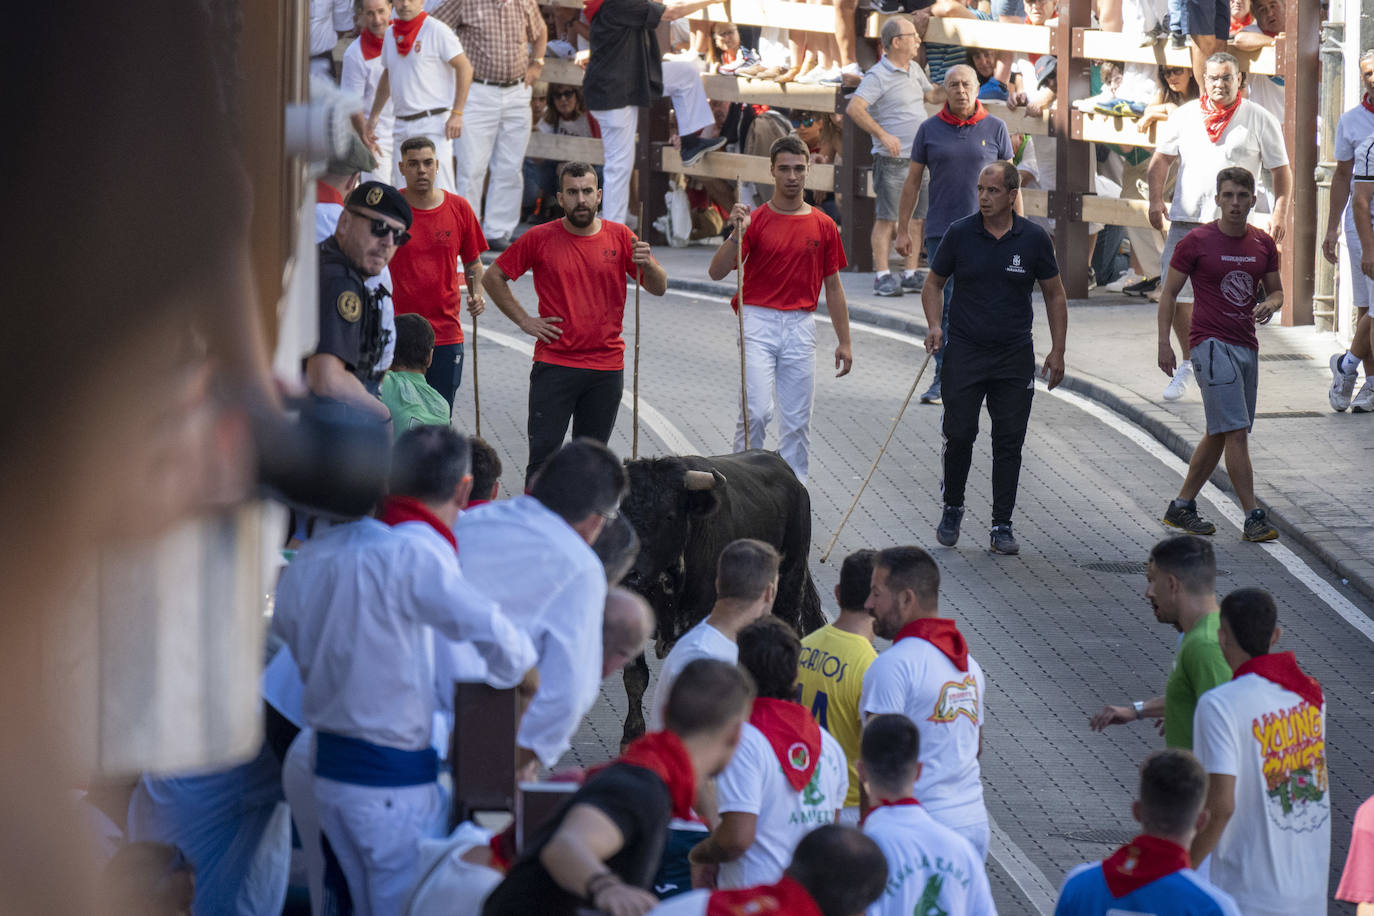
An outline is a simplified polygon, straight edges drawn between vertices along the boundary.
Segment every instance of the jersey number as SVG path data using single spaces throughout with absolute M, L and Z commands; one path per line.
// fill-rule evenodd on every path
M 828 729 L 828 698 L 825 692 L 817 691 L 814 698 L 810 711 L 812 716 L 821 727 Z

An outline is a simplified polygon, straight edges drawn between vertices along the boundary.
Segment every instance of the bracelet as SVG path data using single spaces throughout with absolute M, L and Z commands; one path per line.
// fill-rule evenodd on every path
M 1137 700 L 1131 702 L 1136 715 L 1136 720 L 1142 719 L 1143 717 L 1144 702 Z
M 584 895 L 585 899 L 595 902 L 595 897 L 611 883 L 619 883 L 621 878 L 612 871 L 608 870 L 595 875 L 587 881 Z

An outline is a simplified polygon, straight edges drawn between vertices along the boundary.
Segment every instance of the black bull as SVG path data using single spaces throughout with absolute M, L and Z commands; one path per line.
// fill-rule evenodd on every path
M 715 601 L 715 572 L 717 559 L 724 546 L 739 538 L 754 538 L 774 546 L 782 554 L 778 591 L 772 612 L 804 634 L 825 625 L 820 600 L 808 569 L 811 528 L 809 493 L 777 453 L 756 449 L 742 453 L 712 457 L 686 456 L 626 461 L 630 489 L 621 510 L 641 539 L 641 550 L 623 585 L 641 594 L 652 606 L 657 620 L 656 653 L 661 659 L 680 636 L 708 615 Z M 649 675 L 646 657 L 641 655 L 623 672 L 628 702 L 623 738 L 628 741 L 644 732 L 642 701 Z

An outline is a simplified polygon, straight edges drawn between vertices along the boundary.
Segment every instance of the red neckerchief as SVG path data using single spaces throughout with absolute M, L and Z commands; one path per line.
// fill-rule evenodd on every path
M 377 58 L 382 51 L 384 36 L 375 36 L 367 29 L 362 29 L 360 33 L 360 49 L 364 60 L 371 60 Z M 399 46 L 399 32 L 398 34 L 398 48 Z
M 989 114 L 981 101 L 976 101 L 974 113 L 968 119 L 961 119 L 951 113 L 947 103 L 936 115 L 943 121 L 954 126 L 961 127 L 975 125 Z
M 465 509 L 472 509 L 482 505 L 488 504 L 492 501 L 488 499 L 470 499 Z
M 345 205 L 345 199 L 337 189 L 325 182 L 317 179 L 316 187 L 317 203 L 326 203 L 337 204 L 341 206 Z
M 797 703 L 769 698 L 756 698 L 753 705 L 749 722 L 762 733 L 769 742 L 789 783 L 795 791 L 801 791 L 810 781 L 819 761 L 821 749 L 820 727 L 806 708 Z
M 1253 14 L 1248 13 L 1243 20 L 1231 16 L 1230 23 L 1230 31 L 1233 35 L 1245 27 L 1249 25 L 1254 21 Z
M 1203 118 L 1203 124 L 1211 142 L 1216 143 L 1220 138 L 1238 108 L 1241 101 L 1239 97 L 1228 107 L 1217 107 L 1204 95 L 1200 100 L 1200 105 Z
M 1361 103 L 1363 107 L 1372 112 L 1374 112 L 1374 101 L 1371 101 L 1370 95 L 1366 93 L 1361 99 Z
M 905 638 L 919 638 L 928 641 L 938 649 L 962 672 L 968 672 L 968 646 L 953 620 L 942 618 L 921 618 L 912 621 L 900 629 L 894 640 L 894 645 Z
M 1321 708 L 1324 700 L 1323 692 L 1319 683 L 1300 669 L 1292 652 L 1282 652 L 1263 655 L 1254 657 L 1236 669 L 1233 677 L 1237 678 L 1245 674 L 1253 673 L 1297 694 L 1314 707 Z
M 391 28 L 395 35 L 397 50 L 400 55 L 405 56 L 409 54 L 420 29 L 427 18 L 427 12 L 423 12 L 407 22 L 397 19 L 392 22 Z
M 862 827 L 868 818 L 877 810 L 884 807 L 897 807 L 914 805 L 919 806 L 919 801 L 911 797 L 894 800 L 879 799 L 877 803 L 862 815 L 859 824 Z
M 390 526 L 395 526 L 404 522 L 419 521 L 427 523 L 457 550 L 456 539 L 450 527 L 442 522 L 424 503 L 412 497 L 389 495 L 384 501 L 381 521 Z
M 770 914 L 784 914 L 788 916 L 822 916 L 821 911 L 805 888 L 792 878 L 785 875 L 776 885 L 711 892 L 704 916 L 766 916 Z
M 604 0 L 584 0 L 583 10 L 589 24 L 597 14 Z
M 683 820 L 691 819 L 696 787 L 696 778 L 691 760 L 680 738 L 672 732 L 662 731 L 645 735 L 631 743 L 615 762 L 642 767 L 656 774 L 666 785 L 672 798 L 673 816 Z M 589 779 L 595 774 L 603 766 L 589 773 Z
M 1140 835 L 1105 859 L 1102 864 L 1105 882 L 1111 894 L 1118 899 L 1146 885 L 1190 866 L 1190 859 L 1188 850 L 1168 840 L 1147 835 Z

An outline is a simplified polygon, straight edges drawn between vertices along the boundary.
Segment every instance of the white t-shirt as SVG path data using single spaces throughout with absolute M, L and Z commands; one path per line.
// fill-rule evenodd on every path
M 738 645 L 703 619 L 678 640 L 664 661 L 658 679 L 649 714 L 648 730 L 652 732 L 664 730 L 664 711 L 671 686 L 682 670 L 692 661 L 703 658 L 713 659 L 735 664 L 738 658 Z
M 1256 674 L 1245 674 L 1202 695 L 1194 715 L 1194 752 L 1208 773 L 1235 776 L 1235 810 L 1210 858 L 1210 881 L 1233 896 L 1241 911 L 1249 916 L 1278 916 L 1326 912 L 1331 823 L 1331 806 L 1325 750 L 1325 709 L 1317 710 L 1296 694 Z
M 777 883 L 781 878 L 801 837 L 815 828 L 835 821 L 836 811 L 843 806 L 848 789 L 847 761 L 839 742 L 821 728 L 821 754 L 810 783 L 799 792 L 792 788 L 767 737 L 750 723 L 744 723 L 739 745 L 730 763 L 716 780 L 719 813 L 738 812 L 757 815 L 754 842 L 741 858 L 719 866 L 718 888 L 732 889 Z
M 1281 124 L 1284 118 L 1285 101 L 1283 83 L 1268 76 L 1249 72 L 1246 77 L 1247 94 L 1250 99 L 1272 114 Z M 1249 25 L 1243 27 L 1240 31 L 1263 34 L 1263 30 L 1253 20 Z
M 1239 166 L 1248 169 L 1259 183 L 1262 168 L 1274 169 L 1289 164 L 1280 124 L 1274 116 L 1252 101 L 1243 98 L 1216 144 L 1210 140 L 1204 127 L 1200 101 L 1193 100 L 1179 106 L 1159 128 L 1156 151 L 1179 158 L 1178 176 L 1169 216 L 1171 221 L 1207 222 L 1216 218 L 1216 174 L 1226 167 Z
M 904 714 L 917 726 L 920 736 L 921 775 L 914 787 L 914 795 L 931 815 L 947 826 L 957 828 L 987 822 L 978 754 L 981 728 L 986 717 L 984 672 L 970 655 L 967 672 L 961 672 L 933 643 L 921 638 L 904 638 L 879 655 L 865 674 L 860 710 L 865 720 L 875 714 Z
M 1334 157 L 1338 162 L 1353 160 L 1357 147 L 1367 138 L 1374 135 L 1374 111 L 1365 108 L 1363 104 L 1358 104 L 1342 114 L 1337 122 Z M 1344 214 L 1344 226 L 1347 239 L 1358 243 L 1352 209 L 1348 202 Z
M 384 36 L 381 60 L 389 75 L 390 92 L 396 116 L 409 115 L 433 109 L 449 109 L 454 103 L 456 75 L 449 61 L 463 53 L 463 46 L 452 29 L 434 17 L 428 15 L 419 30 L 409 54 L 402 56 L 397 49 L 394 28 L 389 26 Z
M 867 916 L 901 916 L 938 912 L 950 916 L 988 916 L 996 913 L 983 860 L 968 840 L 938 822 L 920 805 L 883 806 L 870 811 L 862 831 L 876 842 L 887 860 L 889 874 L 885 892 L 867 911 Z
M 363 113 L 370 113 L 380 79 L 384 70 L 381 54 L 370 60 L 364 58 L 360 39 L 356 39 L 345 48 L 342 61 L 340 85 L 344 91 L 360 96 L 363 101 Z M 376 127 L 379 147 L 384 151 L 391 149 L 394 118 L 394 100 L 389 98 L 380 113 Z

